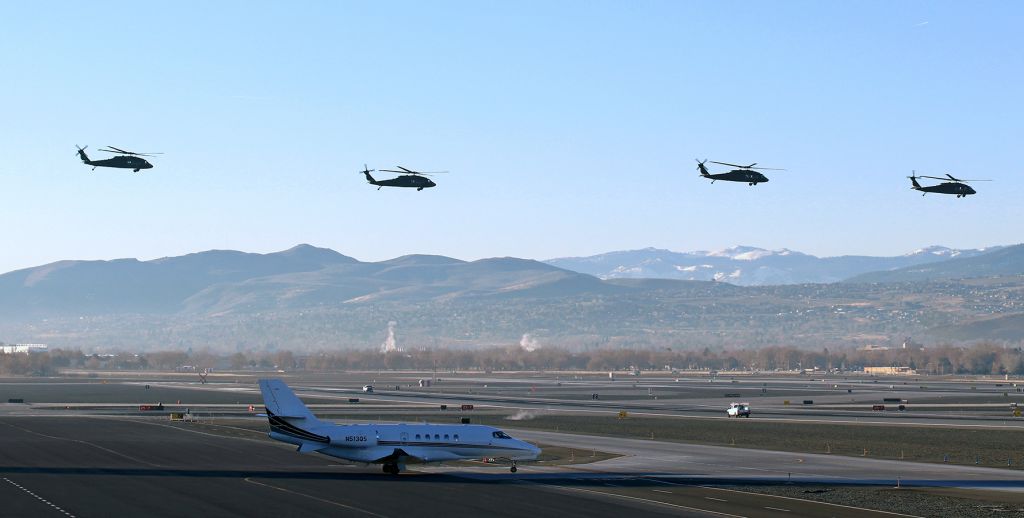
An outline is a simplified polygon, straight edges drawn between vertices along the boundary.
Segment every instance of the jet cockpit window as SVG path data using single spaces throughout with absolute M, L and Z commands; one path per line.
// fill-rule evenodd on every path
M 492 433 L 492 437 L 499 439 L 511 439 L 512 437 L 501 431 L 496 431 Z

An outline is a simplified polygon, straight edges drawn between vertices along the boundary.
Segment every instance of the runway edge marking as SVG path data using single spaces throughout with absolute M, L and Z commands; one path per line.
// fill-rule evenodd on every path
M 248 477 L 243 480 L 248 483 L 287 493 L 307 498 L 324 503 L 376 517 L 381 518 L 387 518 L 386 516 L 367 510 L 330 500 L 307 494 L 268 484 L 256 481 Z
M 917 515 L 910 515 L 888 511 L 865 508 L 840 504 L 785 496 L 751 492 L 710 486 L 702 485 L 698 487 L 715 490 L 751 495 L 763 496 L 796 501 L 801 502 L 819 504 L 878 513 L 911 518 L 925 518 Z M 683 485 L 681 484 L 673 484 L 676 485 Z
M 604 492 L 572 487 L 537 483 L 524 481 L 525 483 L 536 485 L 555 490 L 580 492 L 600 495 L 606 497 L 632 500 L 660 506 L 664 506 L 731 518 L 749 518 L 742 515 L 736 515 L 712 510 L 704 509 L 650 499 L 614 493 L 608 493 Z
M 36 494 L 30 490 L 13 481 L 8 478 L 4 477 L 3 480 L 14 486 L 23 492 L 24 492 L 56 510 L 71 518 L 76 518 L 75 515 L 69 512 Z

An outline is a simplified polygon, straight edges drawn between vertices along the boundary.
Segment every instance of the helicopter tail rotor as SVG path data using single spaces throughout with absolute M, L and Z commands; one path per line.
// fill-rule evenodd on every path
M 921 186 L 917 181 L 916 171 L 912 169 L 912 175 L 908 177 L 907 178 L 911 179 L 912 183 L 912 189 L 917 189 L 921 188 Z
M 377 170 L 369 170 L 367 165 L 364 163 L 364 170 L 358 172 L 364 175 L 368 183 L 376 185 L 377 182 L 370 173 Z
M 708 159 L 701 160 L 695 159 L 698 164 L 698 170 L 701 176 L 710 176 L 710 175 L 705 165 L 706 162 L 708 162 Z
M 89 157 L 86 155 L 85 150 L 89 146 L 80 147 L 76 144 L 77 149 L 76 153 L 79 157 L 84 163 L 89 163 L 90 161 Z

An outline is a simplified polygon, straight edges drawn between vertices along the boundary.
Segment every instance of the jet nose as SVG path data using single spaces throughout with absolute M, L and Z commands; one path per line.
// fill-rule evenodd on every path
M 541 454 L 542 450 L 538 447 L 534 445 L 529 443 L 523 442 L 522 444 L 524 449 L 527 451 L 530 459 L 535 459 Z

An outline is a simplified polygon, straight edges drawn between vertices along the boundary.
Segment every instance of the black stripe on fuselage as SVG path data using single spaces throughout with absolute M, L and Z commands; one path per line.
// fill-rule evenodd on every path
M 394 446 L 399 447 L 403 446 L 414 447 L 436 447 L 459 448 L 494 449 L 519 450 L 523 448 L 521 448 L 497 445 L 481 444 L 442 442 L 426 442 L 404 441 L 378 441 L 378 445 L 383 446 Z
M 301 439 L 326 443 L 331 442 L 328 437 L 319 435 L 300 428 L 286 421 L 282 418 L 273 414 L 268 408 L 266 411 L 271 431 L 294 437 Z

